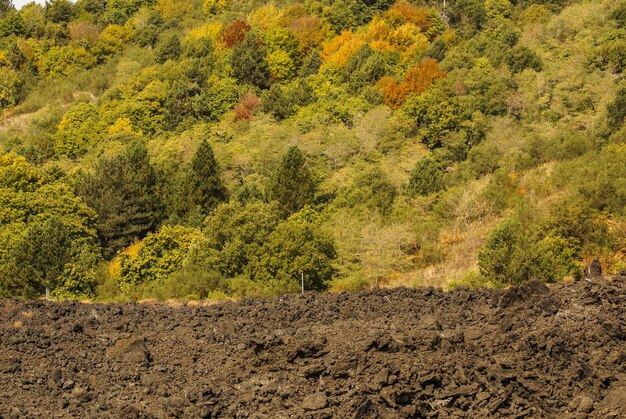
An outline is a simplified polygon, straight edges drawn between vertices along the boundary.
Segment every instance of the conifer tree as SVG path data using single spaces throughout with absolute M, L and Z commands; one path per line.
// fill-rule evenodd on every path
M 54 23 L 66 23 L 70 22 L 72 18 L 74 13 L 73 9 L 73 5 L 67 0 L 49 0 L 51 1 L 46 1 L 45 6 L 44 13 L 47 20 Z
M 199 206 L 204 214 L 207 214 L 221 202 L 226 200 L 227 196 L 226 191 L 221 179 L 219 164 L 216 159 L 212 147 L 206 140 L 202 140 L 197 150 L 192 159 L 191 166 L 189 173 L 189 180 L 191 188 L 191 198 L 194 204 Z
M 10 0 L 0 0 L 0 18 L 4 17 L 7 13 L 13 10 L 15 10 L 15 8 L 12 1 Z
M 291 146 L 285 155 L 280 166 L 274 173 L 270 181 L 268 196 L 269 200 L 274 200 L 278 202 L 284 214 L 287 215 L 297 212 L 305 206 L 313 201 L 316 187 L 311 174 L 305 166 L 305 158 L 297 146 Z
M 174 178 L 171 184 L 169 210 L 171 221 L 187 225 L 200 226 L 212 210 L 228 198 L 227 191 L 221 179 L 219 164 L 214 155 L 212 147 L 206 140 L 202 140 L 192 159 L 191 164 Z
M 319 70 L 322 64 L 322 61 L 318 50 L 314 50 L 314 51 L 310 53 L 303 63 L 300 69 L 299 74 L 300 77 L 305 77 L 316 74 Z
M 169 59 L 175 60 L 179 58 L 182 52 L 181 44 L 179 38 L 174 34 L 173 34 L 163 40 L 158 46 L 155 52 L 157 62 L 161 63 L 165 63 Z
M 231 63 L 235 77 L 239 83 L 246 84 L 250 84 L 258 87 L 264 89 L 269 87 L 270 73 L 266 58 L 266 49 L 252 32 L 248 32 L 244 40 L 235 47 L 232 54 Z
M 412 170 L 408 187 L 409 192 L 413 195 L 421 195 L 426 196 L 432 193 L 438 192 L 444 188 L 443 179 L 443 174 L 437 163 L 433 159 L 426 157 L 418 162 L 413 170 Z
M 160 198 L 157 193 L 156 174 L 154 168 L 150 163 L 146 147 L 142 141 L 135 141 L 128 146 L 124 153 L 110 158 L 101 158 L 97 163 L 93 174 L 85 176 L 79 186 L 78 191 L 85 201 L 98 215 L 97 232 L 102 244 L 104 256 L 109 259 L 114 256 L 117 251 L 129 245 L 133 240 L 144 237 L 147 233 L 155 230 L 161 217 L 161 207 Z

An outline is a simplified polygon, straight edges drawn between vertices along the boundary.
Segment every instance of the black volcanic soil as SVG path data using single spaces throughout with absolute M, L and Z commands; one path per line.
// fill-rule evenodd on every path
M 447 293 L 436 289 L 395 289 L 358 293 L 297 295 L 267 300 L 255 300 L 204 307 L 161 305 L 93 305 L 66 303 L 0 301 L 0 417 L 340 417 L 561 417 L 626 417 L 626 280 L 595 280 L 551 287 L 535 282 L 510 290 L 459 290 Z

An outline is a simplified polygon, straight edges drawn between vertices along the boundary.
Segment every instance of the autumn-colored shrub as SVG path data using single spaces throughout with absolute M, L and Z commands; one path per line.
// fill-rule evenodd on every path
M 252 93 L 247 93 L 234 108 L 235 116 L 235 121 L 243 120 L 247 120 L 251 119 L 255 111 L 258 107 L 260 103 L 260 98 Z

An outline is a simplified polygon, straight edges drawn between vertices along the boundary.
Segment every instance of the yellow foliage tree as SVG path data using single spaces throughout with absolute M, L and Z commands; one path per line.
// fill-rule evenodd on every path
M 182 20 L 189 17 L 193 11 L 193 4 L 188 1 L 166 0 L 158 0 L 154 7 L 166 20 Z
M 326 64 L 334 64 L 344 68 L 350 58 L 364 43 L 364 41 L 358 37 L 351 31 L 344 31 L 330 41 L 325 43 L 321 55 L 322 60 Z
M 270 70 L 271 78 L 278 80 L 285 80 L 291 78 L 295 74 L 296 66 L 289 53 L 282 49 L 277 49 L 267 54 L 267 62 Z
M 125 45 L 126 45 L 130 42 L 133 32 L 132 28 L 113 24 L 111 24 L 105 28 L 102 32 L 95 48 L 96 54 L 100 57 L 115 54 L 121 52 Z
M 266 30 L 271 27 L 275 26 L 279 26 L 284 17 L 284 10 L 276 7 L 273 2 L 272 2 L 260 7 L 252 12 L 247 18 L 247 22 L 254 27 L 260 27 Z

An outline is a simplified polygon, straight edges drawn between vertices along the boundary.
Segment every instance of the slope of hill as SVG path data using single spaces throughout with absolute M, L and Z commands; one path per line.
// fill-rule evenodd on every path
M 0 107 L 5 110 L 0 139 L 0 296 L 36 297 L 49 288 L 57 298 L 223 298 L 298 291 L 303 274 L 307 290 L 355 290 L 394 285 L 509 285 L 535 277 L 548 283 L 579 276 L 592 259 L 599 259 L 606 273 L 626 270 L 626 86 L 623 75 L 626 56 L 626 5 L 625 1 L 525 0 L 378 1 L 320 0 L 263 2 L 235 0 L 176 1 L 170 0 L 51 0 L 45 7 L 32 3 L 16 11 L 7 0 L 0 3 Z

